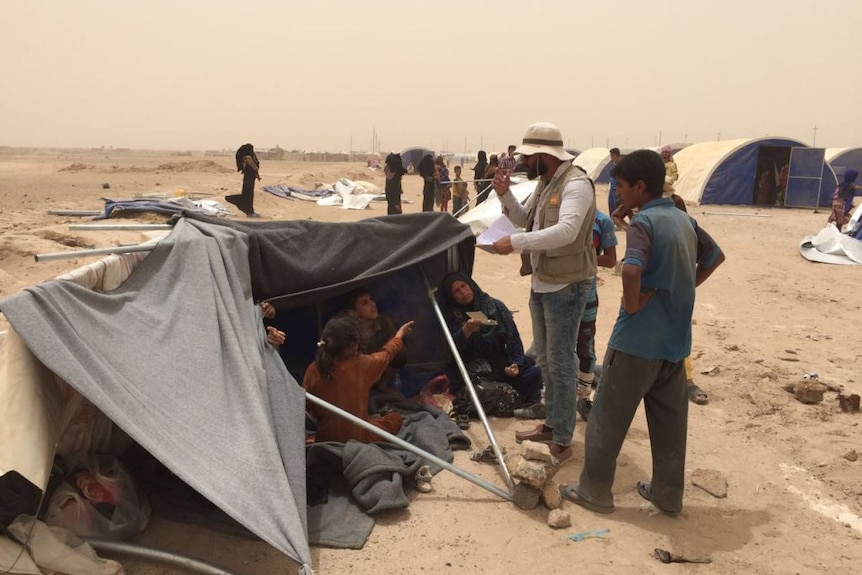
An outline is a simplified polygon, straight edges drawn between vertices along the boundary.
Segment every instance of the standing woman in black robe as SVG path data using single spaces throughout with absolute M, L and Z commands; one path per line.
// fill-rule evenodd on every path
M 476 202 L 477 205 L 483 202 L 488 194 L 482 194 L 481 192 L 491 185 L 491 181 L 479 181 L 484 179 L 486 170 L 488 166 L 487 156 L 485 150 L 479 150 L 477 156 L 477 162 L 473 169 L 474 173 L 474 185 L 477 197 Z
M 435 188 L 435 168 L 434 159 L 431 154 L 426 154 L 418 165 L 418 172 L 424 181 L 423 190 L 423 212 L 434 212 Z
M 260 180 L 259 168 L 260 164 L 259 160 L 256 155 L 252 144 L 246 143 L 237 150 L 236 159 L 237 171 L 243 173 L 243 181 L 241 194 L 226 196 L 226 201 L 234 205 L 249 217 L 259 217 L 259 214 L 254 211 L 254 192 L 255 180 Z
M 386 158 L 384 167 L 385 183 L 385 195 L 387 202 L 387 215 L 402 214 L 401 196 L 403 192 L 402 185 L 402 177 L 406 171 L 403 167 L 401 156 L 396 153 L 390 153 Z

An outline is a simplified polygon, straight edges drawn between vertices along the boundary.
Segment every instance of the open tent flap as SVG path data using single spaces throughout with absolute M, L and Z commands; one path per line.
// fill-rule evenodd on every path
M 258 309 L 253 305 L 249 261 L 249 236 L 229 228 L 181 219 L 167 240 L 163 240 L 120 287 L 110 293 L 98 293 L 68 281 L 50 281 L 28 288 L 0 303 L 0 307 L 18 334 L 42 364 L 71 385 L 179 477 L 265 541 L 305 566 L 311 563 L 306 534 L 304 447 L 304 395 L 273 348 L 267 347 Z
M 409 341 L 409 364 L 402 371 L 403 392 L 408 396 L 417 393 L 430 374 L 437 372 L 451 362 L 452 356 L 428 298 L 423 273 L 432 287 L 438 285 L 449 271 L 461 270 L 470 275 L 473 266 L 475 238 L 468 227 L 444 213 L 419 213 L 372 218 L 350 223 L 298 221 L 251 224 L 206 219 L 207 223 L 230 226 L 248 235 L 254 299 L 272 302 L 278 311 L 274 324 L 286 333 L 287 343 L 282 346 L 281 353 L 291 373 L 300 381 L 308 364 L 312 362 L 321 331 L 326 321 L 345 307 L 344 296 L 357 287 L 365 287 L 372 293 L 381 312 L 392 318 L 395 323 L 413 320 L 417 323 Z

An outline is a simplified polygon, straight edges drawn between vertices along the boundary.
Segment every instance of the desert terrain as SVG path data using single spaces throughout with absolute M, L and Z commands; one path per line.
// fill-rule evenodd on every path
M 728 480 L 727 498 L 718 499 L 689 483 L 682 515 L 675 518 L 648 514 L 635 489 L 636 481 L 649 478 L 651 460 L 645 420 L 639 412 L 621 453 L 615 488 L 617 512 L 605 517 L 564 502 L 573 526 L 558 531 L 546 526 L 547 508 L 523 511 L 445 470 L 434 479 L 434 492 L 416 495 L 408 509 L 381 516 L 362 551 L 312 548 L 315 569 L 321 574 L 507 573 L 734 574 L 857 574 L 862 568 L 862 442 L 861 415 L 841 412 L 834 392 L 827 392 L 822 404 L 803 405 L 781 387 L 815 370 L 822 381 L 862 393 L 862 347 L 859 336 L 861 267 L 814 264 L 798 255 L 799 240 L 820 230 L 827 220 L 827 211 L 691 205 L 690 212 L 719 243 L 728 260 L 698 292 L 693 325 L 695 380 L 709 395 L 709 405 L 690 407 L 687 473 L 712 469 Z M 137 194 L 176 194 L 179 189 L 223 202 L 224 194 L 238 193 L 241 180 L 230 156 L 122 150 L 24 150 L 0 148 L 0 299 L 90 261 L 86 258 L 37 263 L 34 254 L 141 242 L 141 232 L 69 231 L 69 224 L 91 222 L 87 217 L 50 215 L 47 210 L 102 210 L 104 197 L 127 200 Z M 373 202 L 368 210 L 356 211 L 282 199 L 259 190 L 262 185 L 284 183 L 307 187 L 345 177 L 383 185 L 383 175 L 358 162 L 263 161 L 255 204 L 264 219 L 304 219 L 350 221 L 386 214 L 385 202 Z M 294 573 L 295 563 L 269 546 L 155 518 L 137 542 L 190 554 L 244 575 Z M 474 275 L 479 285 L 512 309 L 526 345 L 532 340 L 528 306 L 529 280 L 517 274 L 519 259 L 477 251 Z M 597 349 L 600 358 L 616 317 L 622 282 L 611 270 L 601 270 Z M 584 422 L 577 422 L 574 456 L 557 472 L 557 482 L 576 482 L 582 465 Z M 512 419 L 494 419 L 492 425 L 500 445 L 515 451 L 514 432 L 531 424 Z M 713 560 L 707 565 L 662 564 L 652 557 L 654 547 Z M 455 464 L 504 486 L 495 466 L 470 461 L 468 452 L 456 452 Z M 120 558 L 130 575 L 159 575 L 183 571 L 143 561 Z M 405 213 L 421 210 L 421 179 L 405 175 Z M 566 539 L 570 533 L 609 528 L 608 537 L 577 542 Z M 488 444 L 480 424 L 467 431 L 478 450 Z M 160 223 L 162 216 L 147 215 L 110 221 Z M 606 209 L 607 187 L 598 186 L 597 205 Z M 625 234 L 618 233 L 620 255 L 624 251 Z M 0 333 L 9 327 L 0 314 Z

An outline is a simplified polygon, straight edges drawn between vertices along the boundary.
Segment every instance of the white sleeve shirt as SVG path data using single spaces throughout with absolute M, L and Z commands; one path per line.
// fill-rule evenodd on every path
M 539 293 L 547 293 L 560 290 L 569 284 L 550 284 L 539 280 L 536 271 L 540 252 L 568 245 L 576 239 L 582 225 L 592 225 L 592 222 L 586 222 L 586 217 L 594 199 L 594 192 L 590 182 L 583 178 L 567 181 L 562 189 L 559 219 L 557 223 L 544 229 L 538 229 L 540 216 L 549 199 L 547 191 L 552 185 L 570 166 L 570 162 L 565 162 L 559 166 L 552 179 L 545 187 L 536 207 L 533 223 L 534 231 L 512 234 L 511 239 L 513 248 L 518 251 L 528 250 L 531 256 L 532 276 L 532 291 Z M 511 193 L 507 193 L 501 199 L 511 221 L 518 226 L 526 227 L 528 214 L 526 208 L 517 201 Z

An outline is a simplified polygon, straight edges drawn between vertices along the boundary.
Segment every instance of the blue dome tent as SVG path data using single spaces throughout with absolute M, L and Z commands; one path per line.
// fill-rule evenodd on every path
M 698 143 L 685 148 L 674 156 L 680 176 L 675 185 L 677 194 L 691 204 L 778 205 L 792 207 L 807 207 L 828 206 L 837 183 L 835 173 L 825 158 L 825 149 L 809 147 L 799 140 L 788 138 L 768 138 L 760 138 Z

